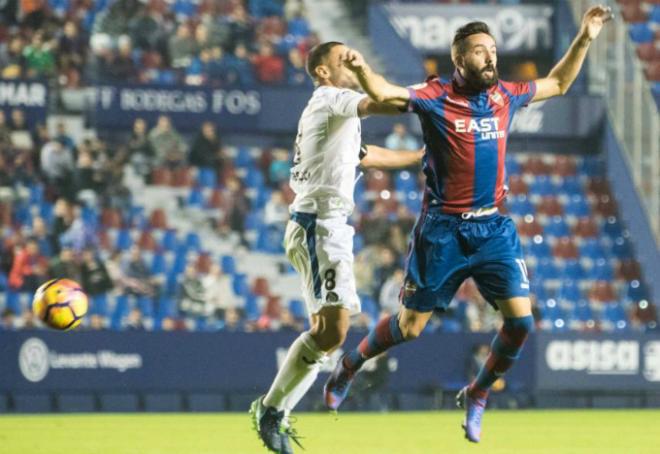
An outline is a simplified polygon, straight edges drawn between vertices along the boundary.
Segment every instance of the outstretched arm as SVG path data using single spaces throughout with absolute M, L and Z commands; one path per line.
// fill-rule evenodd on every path
M 385 104 L 400 109 L 407 107 L 410 97 L 408 89 L 390 83 L 383 77 L 372 70 L 358 51 L 350 49 L 343 57 L 344 65 L 354 73 L 363 89 L 373 101 L 379 104 Z M 373 112 L 377 114 L 383 112 Z
M 413 151 L 406 151 L 392 150 L 373 145 L 366 145 L 367 150 L 366 155 L 360 162 L 361 167 L 366 168 L 375 168 L 384 170 L 405 168 L 420 164 L 424 153 L 424 149 Z
M 612 19 L 612 12 L 610 7 L 599 5 L 589 9 L 583 17 L 579 32 L 566 53 L 559 62 L 555 65 L 546 78 L 536 80 L 536 93 L 531 102 L 540 101 L 552 97 L 566 94 L 572 84 L 575 80 L 582 66 L 591 43 L 599 34 L 605 23 Z

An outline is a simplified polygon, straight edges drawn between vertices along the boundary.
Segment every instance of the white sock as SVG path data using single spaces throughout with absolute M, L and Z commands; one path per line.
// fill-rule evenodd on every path
M 264 405 L 275 407 L 279 412 L 285 408 L 285 402 L 293 395 L 300 396 L 292 403 L 297 404 L 300 399 L 309 388 L 318 374 L 319 368 L 318 361 L 325 356 L 324 352 L 320 350 L 308 332 L 304 332 L 292 344 L 283 363 L 274 380 L 269 391 L 263 401 Z M 307 387 L 299 386 L 305 383 Z M 310 376 L 314 378 L 306 380 Z
M 316 363 L 305 377 L 289 394 L 283 401 L 283 408 L 287 417 L 315 382 L 323 365 L 329 356 L 324 354 Z

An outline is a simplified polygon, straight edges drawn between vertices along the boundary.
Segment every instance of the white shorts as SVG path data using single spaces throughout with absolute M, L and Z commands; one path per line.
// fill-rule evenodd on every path
M 294 212 L 287 225 L 284 242 L 287 256 L 295 269 L 300 273 L 302 280 L 302 292 L 309 314 L 316 314 L 325 306 L 337 306 L 347 308 L 351 314 L 359 313 L 361 309 L 359 298 L 357 294 L 353 266 L 353 243 L 354 229 L 346 223 L 346 218 L 317 219 L 315 214 Z

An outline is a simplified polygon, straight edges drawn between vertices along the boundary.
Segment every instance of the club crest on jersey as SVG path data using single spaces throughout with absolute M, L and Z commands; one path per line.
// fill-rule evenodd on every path
M 496 92 L 490 96 L 491 101 L 496 104 L 500 106 L 502 106 L 504 105 L 504 101 L 500 93 Z
M 470 134 L 479 133 L 482 140 L 505 138 L 505 132 L 499 129 L 499 118 L 482 118 L 480 119 L 458 119 L 454 120 L 455 131 L 458 133 L 465 133 Z

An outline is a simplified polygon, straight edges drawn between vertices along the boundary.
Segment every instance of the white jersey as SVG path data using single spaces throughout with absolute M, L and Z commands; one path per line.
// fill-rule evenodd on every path
M 358 113 L 358 104 L 366 96 L 350 89 L 322 86 L 315 90 L 300 118 L 295 146 L 294 166 L 291 170 L 290 186 L 297 195 L 289 210 L 317 214 L 319 218 L 341 217 L 350 215 L 354 206 L 353 195 L 361 141 L 361 125 Z

